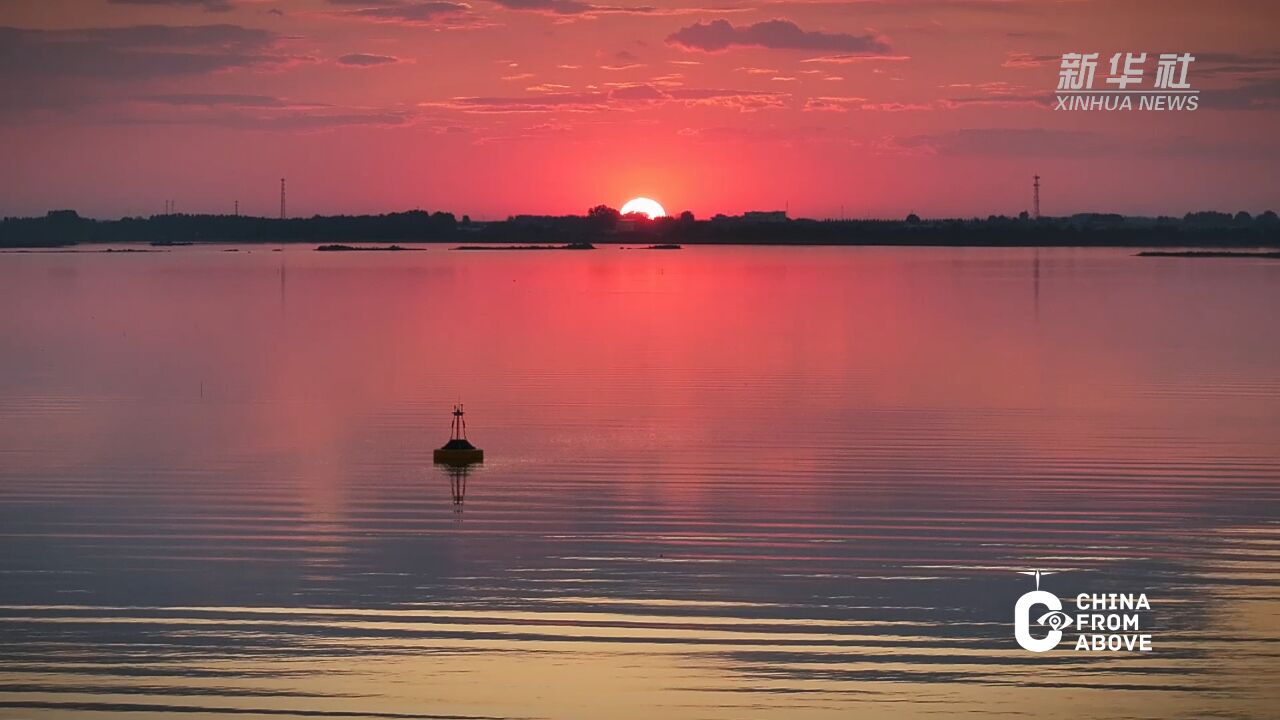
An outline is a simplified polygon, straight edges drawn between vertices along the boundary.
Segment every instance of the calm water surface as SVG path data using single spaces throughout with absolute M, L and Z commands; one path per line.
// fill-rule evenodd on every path
M 0 256 L 0 717 L 609 718 L 1276 717 L 1280 656 L 1280 262 L 1136 258 L 1127 250 L 747 248 L 539 253 L 326 253 L 195 247 L 150 254 L 37 253 Z M 1027 653 L 1013 642 L 1012 609 L 1033 567 L 1052 571 L 1046 590 L 1149 593 L 1155 650 L 1148 654 Z M 454 478 L 430 464 L 460 397 L 486 465 Z

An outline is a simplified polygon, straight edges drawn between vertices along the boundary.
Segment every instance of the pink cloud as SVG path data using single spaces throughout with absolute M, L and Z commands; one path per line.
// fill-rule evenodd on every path
M 392 56 L 363 53 L 353 53 L 341 56 L 337 59 L 337 63 L 344 66 L 365 68 L 391 64 L 395 64 L 401 62 L 399 58 Z
M 700 22 L 681 29 L 667 37 L 667 42 L 687 50 L 716 52 L 738 47 L 753 47 L 784 50 L 810 50 L 839 52 L 862 55 L 882 55 L 890 51 L 888 44 L 876 34 L 857 35 L 804 30 L 790 20 L 776 19 L 736 27 L 727 20 L 719 19 L 708 23 Z

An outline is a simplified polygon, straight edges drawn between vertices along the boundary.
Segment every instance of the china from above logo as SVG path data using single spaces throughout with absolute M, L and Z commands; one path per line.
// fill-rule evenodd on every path
M 1099 61 L 1099 53 L 1062 53 L 1054 111 L 1108 111 L 1136 109 L 1154 111 L 1195 111 L 1199 105 L 1199 90 L 1193 88 L 1188 79 L 1189 68 L 1196 58 L 1189 53 L 1164 53 L 1156 56 L 1154 77 L 1149 87 L 1143 87 L 1148 57 L 1148 53 L 1114 53 L 1109 60 L 1109 73 L 1102 88 L 1094 89 L 1095 75 Z
M 1073 599 L 1077 613 L 1073 615 L 1066 613 L 1061 599 L 1053 593 L 1040 589 L 1041 577 L 1052 573 L 1035 570 L 1020 573 L 1035 576 L 1036 589 L 1025 593 L 1016 600 L 1014 612 L 1014 636 L 1019 645 L 1028 651 L 1040 653 L 1052 650 L 1060 644 L 1066 632 L 1076 632 L 1074 650 L 1090 652 L 1150 652 L 1152 648 L 1151 633 L 1144 630 L 1150 621 L 1151 605 L 1145 593 L 1134 594 L 1108 593 L 1099 594 L 1079 593 Z M 1031 633 L 1033 616 L 1036 624 L 1048 629 L 1041 638 Z M 1037 606 L 1044 610 L 1032 612 Z

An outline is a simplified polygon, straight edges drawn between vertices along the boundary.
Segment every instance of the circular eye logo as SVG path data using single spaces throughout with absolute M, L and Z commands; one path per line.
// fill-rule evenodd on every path
M 1053 630 L 1062 630 L 1072 625 L 1072 618 L 1064 612 L 1058 610 L 1054 610 L 1037 618 L 1037 622 L 1041 625 L 1047 626 Z

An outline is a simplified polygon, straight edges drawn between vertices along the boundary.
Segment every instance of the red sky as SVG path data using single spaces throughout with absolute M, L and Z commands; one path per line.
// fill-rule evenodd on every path
M 945 0 L 833 2 L 651 0 L 598 4 L 582 0 L 10 0 L 0 6 L 0 139 L 6 155 L 0 182 L 0 215 L 27 215 L 65 206 L 96 217 L 153 214 L 172 198 L 179 212 L 215 212 L 276 213 L 279 177 L 288 176 L 290 214 L 379 212 L 419 207 L 491 219 L 518 213 L 580 213 L 595 203 L 617 206 L 639 194 L 700 216 L 789 206 L 792 216 L 875 217 L 1012 214 L 1030 207 L 1030 176 L 1042 174 L 1045 215 L 1094 210 L 1141 214 L 1280 209 L 1280 46 L 1274 2 L 1159 0 Z M 1099 85 L 1114 52 L 1149 52 L 1171 52 L 1196 55 L 1187 79 L 1202 93 L 1198 112 L 1054 112 L 1052 102 L 1062 52 L 1100 52 Z

